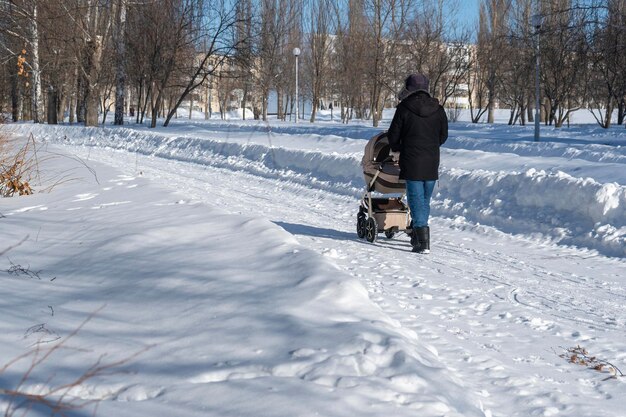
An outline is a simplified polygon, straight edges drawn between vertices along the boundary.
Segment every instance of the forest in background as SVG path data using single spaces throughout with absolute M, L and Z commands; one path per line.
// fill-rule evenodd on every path
M 314 103 L 309 119 L 314 122 L 319 102 L 331 97 L 343 121 L 367 118 L 377 127 L 384 108 L 398 104 L 395 97 L 406 75 L 415 71 L 429 76 L 432 92 L 446 107 L 456 107 L 456 97 L 466 96 L 473 121 L 493 122 L 495 108 L 511 109 L 510 123 L 532 123 L 535 104 L 536 56 L 539 51 L 541 121 L 561 127 L 573 110 L 591 108 L 599 124 L 608 128 L 613 120 L 623 125 L 626 109 L 626 53 L 626 0 L 481 0 L 477 24 L 463 28 L 458 22 L 458 0 L 111 0 L 0 0 L 0 114 L 14 121 L 31 120 L 37 123 L 82 123 L 90 127 L 103 123 L 108 113 L 114 113 L 114 124 L 122 124 L 132 107 L 135 122 L 148 122 L 153 128 L 161 121 L 166 127 L 180 106 L 208 85 L 220 100 L 238 90 L 241 100 L 238 107 L 252 109 L 255 118 L 267 119 L 269 94 L 276 93 L 279 120 L 291 115 L 296 102 L 294 48 L 300 48 L 299 99 Z

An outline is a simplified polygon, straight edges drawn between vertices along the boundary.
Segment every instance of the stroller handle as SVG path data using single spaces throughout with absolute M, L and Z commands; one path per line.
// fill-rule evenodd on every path
M 391 156 L 386 157 L 383 161 L 380 162 L 380 168 L 382 168 L 385 164 L 390 162 L 394 163 L 396 162 L 393 157 L 393 156 L 389 155 Z

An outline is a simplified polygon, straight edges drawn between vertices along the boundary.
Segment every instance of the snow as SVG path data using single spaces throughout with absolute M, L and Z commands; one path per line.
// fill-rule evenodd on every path
M 610 130 L 605 138 L 596 127 L 576 128 L 546 142 L 532 142 L 533 128 L 465 125 L 456 125 L 444 153 L 437 200 L 433 206 L 435 214 L 449 217 L 462 216 L 473 223 L 494 226 L 505 232 L 531 234 L 558 243 L 591 249 L 606 255 L 624 257 L 626 249 L 626 173 L 623 168 L 626 158 L 626 151 L 621 144 L 625 140 Z M 39 138 L 52 140 L 63 137 L 66 144 L 114 148 L 174 160 L 241 170 L 267 178 L 280 178 L 306 186 L 312 183 L 329 191 L 354 196 L 362 195 L 362 177 L 360 163 L 365 140 L 374 135 L 377 130 L 367 126 L 268 124 L 255 122 L 254 123 L 181 122 L 167 131 L 130 128 L 101 128 L 81 129 L 80 136 L 72 126 L 30 128 Z M 294 134 L 301 140 L 294 141 Z
M 626 133 L 621 126 L 606 131 L 591 125 L 542 131 L 542 142 L 532 142 L 533 126 L 451 124 L 451 137 L 442 152 L 441 178 L 433 202 L 432 253 L 424 257 L 411 253 L 407 235 L 370 244 L 355 237 L 357 203 L 365 190 L 359 162 L 367 139 L 380 131 L 364 124 L 257 122 L 177 119 L 169 128 L 149 129 L 137 126 L 93 128 L 23 124 L 5 125 L 2 129 L 20 139 L 32 132 L 41 144 L 41 189 L 64 177 L 49 193 L 0 200 L 0 252 L 12 246 L 2 257 L 3 296 L 0 300 L 0 367 L 30 350 L 52 348 L 88 320 L 66 346 L 36 368 L 21 388 L 36 394 L 76 379 L 103 355 L 102 363 L 124 362 L 112 370 L 76 385 L 68 395 L 80 401 L 99 400 L 97 415 L 168 416 L 527 416 L 531 415 L 624 416 L 625 379 L 567 362 L 565 350 L 579 345 L 626 372 L 626 279 L 624 260 L 626 256 Z M 0 388 L 15 388 L 31 363 L 26 357 L 0 373 Z M 38 276 L 9 274 L 10 267 L 20 265 Z M 45 410 L 33 408 L 31 415 L 50 415 Z M 8 396 L 0 397 L 0 410 L 6 409 Z M 83 409 L 68 414 L 82 417 Z

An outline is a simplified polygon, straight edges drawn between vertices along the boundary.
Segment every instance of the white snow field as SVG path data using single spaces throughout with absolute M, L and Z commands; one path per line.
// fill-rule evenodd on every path
M 66 413 L 74 416 L 117 416 L 157 417 L 460 416 L 626 416 L 626 311 L 626 130 L 620 126 L 607 131 L 592 125 L 542 129 L 542 142 L 532 142 L 533 127 L 454 123 L 442 152 L 441 178 L 433 202 L 431 255 L 413 254 L 406 234 L 369 243 L 356 237 L 356 215 L 364 187 L 360 163 L 366 140 L 381 130 L 361 124 L 178 120 L 169 128 L 149 129 L 137 126 L 93 128 L 23 124 L 1 126 L 19 141 L 32 133 L 39 143 L 40 175 L 35 190 L 53 189 L 30 196 L 0 200 L 0 277 L 2 284 L 0 335 L 0 388 L 43 394 L 78 379 L 96 363 L 118 365 L 73 385 L 62 399 L 83 407 Z M 0 411 L 20 407 L 15 415 L 51 415 L 45 406 L 28 404 L 24 397 L 0 396 Z M 27 374 L 34 354 L 42 355 L 63 341 L 64 345 Z M 587 365 L 572 362 L 571 350 L 579 346 L 588 352 Z

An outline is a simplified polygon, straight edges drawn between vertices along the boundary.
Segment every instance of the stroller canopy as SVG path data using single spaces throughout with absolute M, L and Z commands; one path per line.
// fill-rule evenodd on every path
M 405 193 L 405 182 L 399 178 L 400 170 L 398 163 L 390 161 L 385 161 L 389 156 L 391 150 L 389 144 L 387 136 L 387 132 L 383 132 L 371 138 L 366 145 L 362 162 L 363 171 L 366 184 L 368 191 L 376 191 L 384 194 L 401 193 Z

